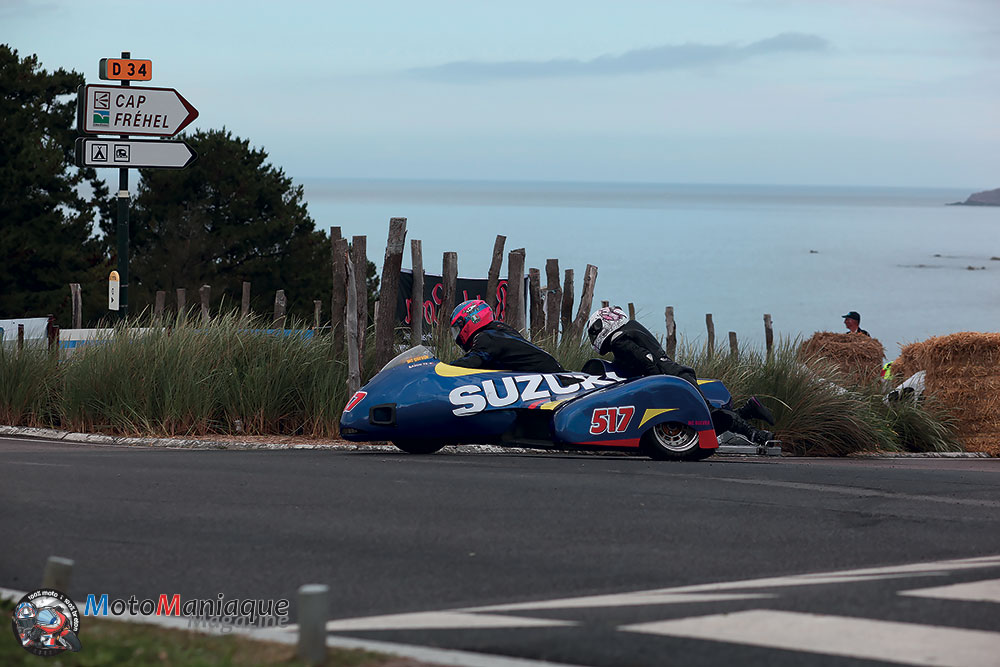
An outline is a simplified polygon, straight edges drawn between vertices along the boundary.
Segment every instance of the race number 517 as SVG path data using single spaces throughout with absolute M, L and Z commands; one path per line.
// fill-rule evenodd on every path
M 590 429 L 590 433 L 594 435 L 605 433 L 618 433 L 626 431 L 635 411 L 634 407 L 630 406 L 621 406 L 623 407 L 600 408 L 594 409 Z

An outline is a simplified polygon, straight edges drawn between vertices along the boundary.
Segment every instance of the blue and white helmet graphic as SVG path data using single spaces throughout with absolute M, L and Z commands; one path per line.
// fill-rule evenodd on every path
M 35 605 L 30 602 L 21 602 L 15 609 L 14 615 L 18 626 L 23 630 L 27 630 L 33 627 L 38 613 Z

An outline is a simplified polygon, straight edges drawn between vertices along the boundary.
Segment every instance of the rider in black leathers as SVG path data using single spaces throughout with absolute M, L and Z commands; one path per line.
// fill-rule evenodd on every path
M 560 372 L 564 370 L 555 358 L 537 346 L 524 339 L 515 329 L 503 323 L 494 321 L 492 311 L 484 301 L 471 300 L 462 303 L 455 309 L 452 319 L 452 326 L 457 343 L 465 351 L 465 355 L 450 363 L 457 366 L 495 370 L 529 371 L 543 373 Z
M 596 351 L 601 354 L 613 353 L 615 366 L 630 377 L 664 374 L 679 377 L 698 388 L 698 380 L 694 369 L 680 364 L 670 359 L 657 340 L 645 327 L 629 318 L 618 306 L 602 308 L 592 314 L 588 322 L 588 335 Z M 762 419 L 770 424 L 774 424 L 771 412 L 753 396 L 737 411 L 710 407 L 713 424 L 717 433 L 730 431 L 746 437 L 756 444 L 763 444 L 773 438 L 773 433 L 757 429 L 746 420 L 753 418 Z

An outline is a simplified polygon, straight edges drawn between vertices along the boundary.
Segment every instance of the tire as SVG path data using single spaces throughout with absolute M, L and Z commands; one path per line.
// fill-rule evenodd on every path
M 405 452 L 411 454 L 423 455 L 435 453 L 445 446 L 445 443 L 438 440 L 397 440 L 392 442 L 396 447 Z
M 61 640 L 68 645 L 71 651 L 75 652 L 79 652 L 82 647 L 78 638 L 74 632 L 71 630 L 61 637 Z
M 715 449 L 702 449 L 699 445 L 699 439 L 698 432 L 689 426 L 678 422 L 664 422 L 651 427 L 643 434 L 640 444 L 642 451 L 651 458 L 657 460 L 680 460 L 693 461 L 705 459 L 714 453 Z

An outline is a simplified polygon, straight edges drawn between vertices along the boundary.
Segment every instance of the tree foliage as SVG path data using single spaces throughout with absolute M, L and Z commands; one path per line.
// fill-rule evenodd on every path
M 243 280 L 252 282 L 252 306 L 256 312 L 267 313 L 272 309 L 275 290 L 285 289 L 289 313 L 311 319 L 314 298 L 328 302 L 331 286 L 329 244 L 325 234 L 317 230 L 305 204 L 302 185 L 295 186 L 285 173 L 267 162 L 267 153 L 224 130 L 197 131 L 185 138 L 200 157 L 185 170 L 142 169 L 131 212 L 130 311 L 136 313 L 152 304 L 157 290 L 196 289 L 203 284 L 211 285 L 214 310 L 223 294 L 231 307 L 239 307 Z M 106 227 L 108 243 L 113 247 L 113 223 Z M 188 296 L 189 305 L 198 298 Z
M 50 73 L 40 67 L 36 55 L 22 57 L 7 45 L 0 44 L 0 183 L 0 301 L 0 317 L 44 316 L 53 313 L 62 327 L 70 326 L 69 282 L 80 282 L 85 292 L 97 296 L 103 283 L 104 263 L 99 242 L 93 235 L 94 210 L 92 199 L 106 199 L 109 191 L 93 169 L 78 169 L 73 163 L 76 88 L 85 81 L 80 73 L 59 69 Z M 98 298 L 83 299 L 87 314 L 94 316 L 101 310 Z

